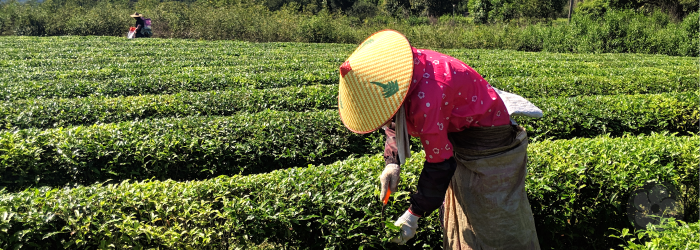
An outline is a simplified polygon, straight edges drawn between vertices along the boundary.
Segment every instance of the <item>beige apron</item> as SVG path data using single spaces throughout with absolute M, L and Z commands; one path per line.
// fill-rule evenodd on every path
M 443 249 L 540 249 L 532 213 L 524 187 L 527 171 L 526 167 L 528 138 L 524 128 L 517 126 L 500 126 L 485 128 L 471 128 L 458 133 L 451 133 L 449 136 L 454 146 L 454 156 L 457 161 L 457 168 L 446 193 L 444 207 L 444 230 Z

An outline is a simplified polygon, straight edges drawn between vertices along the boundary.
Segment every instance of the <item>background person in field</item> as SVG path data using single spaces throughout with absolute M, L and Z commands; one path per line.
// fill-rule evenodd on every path
M 460 60 L 434 51 L 412 48 L 403 35 L 391 30 L 385 30 L 374 34 L 362 43 L 340 67 L 339 110 L 342 121 L 347 128 L 356 133 L 368 133 L 382 127 L 387 135 L 384 154 L 386 166 L 380 177 L 381 185 L 380 200 L 396 191 L 400 176 L 400 167 L 410 155 L 409 136 L 419 137 L 425 151 L 425 163 L 419 179 L 416 193 L 411 196 L 409 208 L 394 224 L 401 227 L 401 235 L 392 241 L 403 245 L 415 235 L 419 219 L 440 208 L 443 228 L 445 249 L 539 249 L 533 216 L 525 191 L 527 133 L 510 118 L 511 114 L 541 117 L 541 111 L 522 97 L 493 88 L 477 72 Z
M 143 15 L 137 12 L 133 13 L 135 14 L 129 15 L 134 18 L 135 18 L 136 22 L 135 26 L 136 28 L 135 34 L 135 38 L 140 38 L 145 37 L 143 33 L 143 30 L 145 26 L 145 22 L 143 18 L 142 19 Z

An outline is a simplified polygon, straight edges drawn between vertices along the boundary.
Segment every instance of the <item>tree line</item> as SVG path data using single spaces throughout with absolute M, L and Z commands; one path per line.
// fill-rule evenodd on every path
M 134 6 L 155 6 L 163 2 L 175 1 L 191 5 L 221 7 L 240 5 L 261 5 L 267 7 L 271 11 L 277 11 L 289 5 L 294 6 L 301 12 L 309 12 L 315 14 L 323 10 L 335 13 L 358 17 L 362 19 L 379 15 L 386 15 L 394 17 L 437 17 L 445 15 L 451 15 L 472 16 L 477 23 L 495 22 L 523 18 L 542 19 L 564 17 L 568 15 L 569 4 L 576 12 L 596 16 L 600 16 L 611 10 L 622 10 L 629 9 L 646 13 L 660 11 L 669 14 L 673 20 L 679 20 L 700 7 L 699 1 L 693 0 L 97 0 L 0 0 L 6 3 L 15 2 L 56 6 L 74 5 L 85 7 L 93 7 L 101 2 L 109 2 L 114 4 Z

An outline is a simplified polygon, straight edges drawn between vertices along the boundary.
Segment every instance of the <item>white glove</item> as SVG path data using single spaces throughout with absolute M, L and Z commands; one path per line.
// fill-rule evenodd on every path
M 397 192 L 397 186 L 400 179 L 400 169 L 399 165 L 395 164 L 388 164 L 385 168 L 380 177 L 381 186 L 380 201 L 383 201 L 388 189 L 393 193 Z
M 417 228 L 418 227 L 417 222 L 420 217 L 416 216 L 412 214 L 407 210 L 393 225 L 401 227 L 401 231 L 400 236 L 392 239 L 391 241 L 400 245 L 403 245 L 409 240 L 415 236 Z

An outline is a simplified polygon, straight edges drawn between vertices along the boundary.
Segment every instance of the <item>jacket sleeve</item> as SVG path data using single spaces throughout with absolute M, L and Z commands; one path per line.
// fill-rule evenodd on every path
M 395 124 L 393 121 L 390 126 L 383 128 L 385 132 L 385 136 L 386 136 L 384 153 L 385 165 L 394 164 L 400 165 L 398 153 L 395 131 Z

